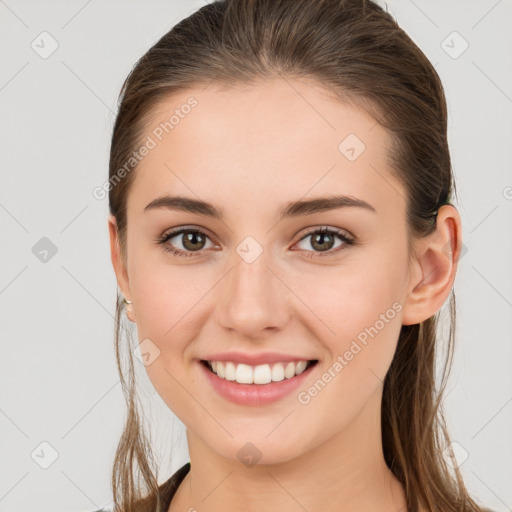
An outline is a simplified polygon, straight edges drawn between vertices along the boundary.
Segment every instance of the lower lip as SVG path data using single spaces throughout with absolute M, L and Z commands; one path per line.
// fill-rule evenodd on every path
M 283 380 L 262 385 L 258 384 L 242 384 L 219 377 L 211 371 L 203 364 L 203 363 L 199 362 L 198 363 L 206 377 L 214 389 L 224 398 L 234 403 L 241 405 L 259 406 L 275 402 L 288 395 L 301 386 L 301 385 L 318 363 L 310 366 L 300 374 L 288 379 Z

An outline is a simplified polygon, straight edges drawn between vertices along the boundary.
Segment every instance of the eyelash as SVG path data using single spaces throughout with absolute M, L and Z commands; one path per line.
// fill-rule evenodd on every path
M 193 252 L 191 251 L 187 252 L 164 245 L 168 240 L 178 235 L 186 232 L 191 233 L 198 233 L 206 238 L 210 238 L 205 232 L 197 228 L 179 228 L 179 229 L 166 233 L 161 237 L 156 240 L 157 244 L 162 245 L 165 251 L 181 257 L 193 257 L 202 251 Z M 355 240 L 344 232 L 336 229 L 325 227 L 321 227 L 310 231 L 304 234 L 297 243 L 314 234 L 330 234 L 338 236 L 343 241 L 345 246 L 350 246 L 355 244 Z M 305 256 L 311 258 L 329 256 L 337 253 L 343 250 L 343 246 L 334 250 L 329 250 L 324 252 L 306 251 L 312 254 Z

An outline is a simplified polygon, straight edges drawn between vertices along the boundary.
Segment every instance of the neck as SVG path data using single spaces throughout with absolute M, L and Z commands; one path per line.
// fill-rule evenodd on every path
M 354 421 L 324 443 L 291 460 L 274 464 L 256 464 L 249 467 L 238 461 L 219 456 L 191 432 L 187 432 L 191 468 L 172 500 L 169 512 L 188 510 L 215 512 L 245 511 L 288 512 L 304 510 L 311 512 L 357 512 L 407 512 L 405 496 L 402 486 L 386 465 L 382 449 L 380 417 L 381 393 L 376 393 Z

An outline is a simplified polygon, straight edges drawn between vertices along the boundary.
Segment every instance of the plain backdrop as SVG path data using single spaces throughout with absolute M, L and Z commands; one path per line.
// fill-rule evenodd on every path
M 0 512 L 65 512 L 94 510 L 111 505 L 110 469 L 126 411 L 114 359 L 113 335 L 116 283 L 110 260 L 107 224 L 108 199 L 96 200 L 91 191 L 107 180 L 110 138 L 120 86 L 137 59 L 171 27 L 205 3 L 199 0 L 121 1 L 104 0 L 42 1 L 0 0 L 0 80 L 1 180 L 0 195 L 1 245 L 0 306 Z M 458 327 L 455 361 L 446 394 L 445 411 L 462 472 L 469 490 L 479 502 L 501 512 L 512 510 L 512 171 L 512 30 L 512 1 L 390 0 L 388 8 L 434 64 L 445 86 L 449 110 L 449 138 L 458 189 L 458 208 L 462 218 L 465 253 L 461 258 L 456 283 Z M 144 397 L 152 412 L 163 464 L 161 482 L 188 460 L 184 428 L 149 386 Z

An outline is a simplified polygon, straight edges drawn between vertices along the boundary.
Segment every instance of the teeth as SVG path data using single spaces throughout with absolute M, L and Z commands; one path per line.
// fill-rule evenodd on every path
M 265 364 L 253 367 L 245 364 L 236 364 L 230 361 L 223 362 L 219 361 L 208 361 L 208 364 L 214 373 L 220 377 L 230 381 L 235 381 L 241 384 L 266 384 L 272 382 L 276 382 L 291 378 L 302 373 L 306 368 L 308 362 L 304 361 L 284 363 L 274 363 L 273 365 Z
M 284 370 L 284 374 L 287 379 L 292 377 L 295 375 L 295 371 L 296 369 L 294 363 L 290 363 L 289 362 Z
M 253 371 L 249 365 L 249 372 L 253 372 L 253 381 L 257 384 L 266 384 L 272 382 L 271 375 L 271 370 L 270 365 L 266 364 L 264 365 L 260 365 L 255 367 Z
M 236 376 L 235 380 L 239 383 L 250 384 L 254 382 L 253 375 L 253 371 L 252 367 L 244 364 L 238 364 L 236 368 Z M 259 368 L 256 366 L 255 370 Z M 226 363 L 227 367 L 229 363 Z
M 285 372 L 284 368 L 282 364 L 274 364 L 271 371 L 271 377 L 272 381 L 276 382 L 279 381 L 284 380 L 285 376 Z
M 225 379 L 228 380 L 232 381 L 236 380 L 236 369 L 235 365 L 231 362 L 227 362 L 225 365 Z
M 307 365 L 307 361 L 301 361 L 297 363 L 296 368 L 296 373 L 297 375 L 303 372 L 305 369 Z

